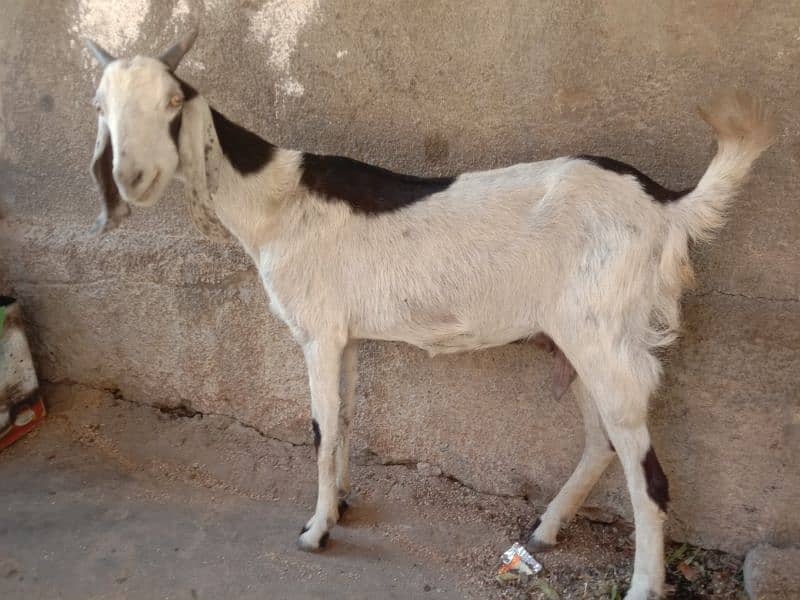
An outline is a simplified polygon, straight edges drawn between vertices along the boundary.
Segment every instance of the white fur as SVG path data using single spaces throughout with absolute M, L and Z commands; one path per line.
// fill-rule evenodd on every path
M 106 119 L 115 150 L 126 149 L 138 167 L 161 174 L 165 183 L 174 174 L 183 179 L 194 201 L 193 218 L 206 232 L 221 222 L 253 258 L 270 298 L 272 311 L 287 324 L 303 350 L 308 367 L 313 417 L 319 424 L 321 442 L 318 455 L 319 485 L 317 507 L 299 541 L 304 548 L 315 549 L 338 518 L 337 500 L 348 493 L 347 453 L 356 374 L 356 342 L 361 339 L 400 340 L 437 354 L 489 348 L 545 332 L 558 344 L 578 373 L 581 407 L 586 429 L 586 448 L 578 468 L 548 508 L 530 542 L 541 545 L 554 544 L 559 527 L 573 515 L 613 457 L 610 440 L 623 465 L 636 517 L 636 561 L 629 599 L 662 594 L 664 572 L 662 523 L 665 516 L 648 494 L 642 462 L 651 445 L 646 420 L 648 398 L 659 382 L 660 366 L 650 349 L 673 340 L 678 327 L 680 292 L 690 276 L 687 248 L 688 237 L 704 238 L 719 227 L 724 210 L 755 158 L 768 146 L 767 123 L 759 104 L 739 101 L 728 120 L 716 118 L 720 111 L 708 113 L 720 140 L 720 150 L 696 190 L 674 204 L 660 205 L 645 193 L 635 178 L 605 170 L 586 160 L 569 157 L 462 175 L 447 189 L 397 211 L 368 216 L 354 212 L 346 203 L 318 198 L 300 184 L 302 154 L 280 149 L 262 171 L 242 177 L 220 153 L 205 100 L 198 96 L 184 106 L 179 165 L 169 153 L 165 119 L 146 108 L 170 93 L 170 77 L 160 68 L 137 58 L 127 66 L 107 70 L 100 87 L 107 106 Z M 203 143 L 214 146 L 204 159 Z

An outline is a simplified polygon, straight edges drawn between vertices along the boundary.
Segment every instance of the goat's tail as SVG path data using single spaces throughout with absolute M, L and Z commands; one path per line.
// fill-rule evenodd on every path
M 752 164 L 772 143 L 775 135 L 775 123 L 759 100 L 742 92 L 735 92 L 719 96 L 707 109 L 699 108 L 700 116 L 713 128 L 717 138 L 718 147 L 717 152 L 695 189 L 669 207 L 677 223 L 693 240 L 710 240 L 723 225 L 727 209 L 739 188 L 744 182 Z

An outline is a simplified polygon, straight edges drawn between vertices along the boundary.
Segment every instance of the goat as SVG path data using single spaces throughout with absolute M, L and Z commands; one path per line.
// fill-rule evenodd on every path
M 576 470 L 538 520 L 527 544 L 540 551 L 554 544 L 560 527 L 574 515 L 615 454 L 622 463 L 635 517 L 635 566 L 627 599 L 642 599 L 663 594 L 663 527 L 669 498 L 667 479 L 653 450 L 646 422 L 648 402 L 662 371 L 653 349 L 670 343 L 678 333 L 680 292 L 691 281 L 688 241 L 709 239 L 722 225 L 725 211 L 752 164 L 771 143 L 774 128 L 761 102 L 739 93 L 724 96 L 701 114 L 715 131 L 719 149 L 696 187 L 678 193 L 668 190 L 634 168 L 610 159 L 583 154 L 433 180 L 403 175 L 345 158 L 278 148 L 215 111 L 198 92 L 174 73 L 197 36 L 194 29 L 159 58 L 116 59 L 91 41 L 86 43 L 105 68 L 94 99 L 100 115 L 92 171 L 103 196 L 103 209 L 93 229 L 99 233 L 115 227 L 128 212 L 127 205 L 153 206 L 173 176 L 185 183 L 190 216 L 200 231 L 214 240 L 235 238 L 254 261 L 270 299 L 270 308 L 287 326 L 302 348 L 307 365 L 318 470 L 316 511 L 302 529 L 298 545 L 310 551 L 324 547 L 350 493 L 348 454 L 356 384 L 358 340 L 406 341 L 433 354 L 475 350 L 532 338 L 544 339 L 559 356 L 554 385 L 559 395 L 574 378 L 585 429 L 585 449 Z

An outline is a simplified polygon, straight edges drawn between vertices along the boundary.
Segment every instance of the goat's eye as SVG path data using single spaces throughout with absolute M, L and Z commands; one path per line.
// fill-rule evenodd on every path
M 181 106 L 183 102 L 183 97 L 177 94 L 171 97 L 169 102 L 169 106 L 175 108 L 177 108 Z

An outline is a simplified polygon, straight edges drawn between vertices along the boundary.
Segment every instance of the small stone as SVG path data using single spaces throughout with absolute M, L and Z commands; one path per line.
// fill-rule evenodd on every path
M 797 567 L 800 562 L 800 547 L 778 548 L 767 545 L 759 545 L 749 551 L 746 557 L 743 570 L 745 587 L 749 597 L 753 600 L 780 600 L 800 597 L 800 571 Z

